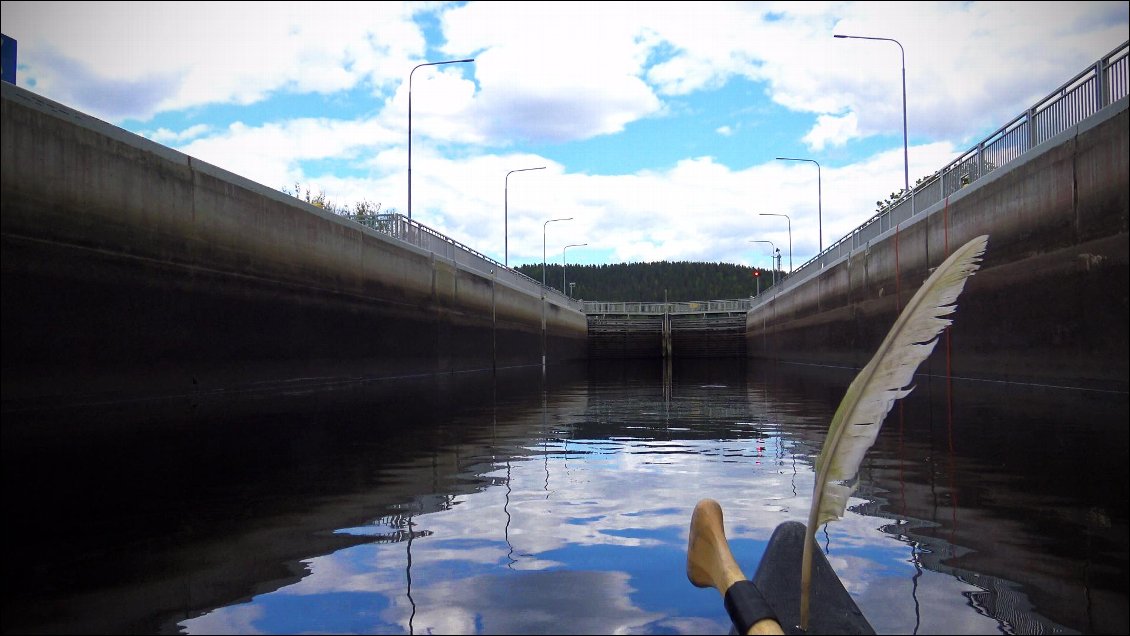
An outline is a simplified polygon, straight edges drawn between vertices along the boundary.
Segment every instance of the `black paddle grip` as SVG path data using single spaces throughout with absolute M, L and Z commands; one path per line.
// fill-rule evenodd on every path
M 753 582 L 748 580 L 743 580 L 735 583 L 726 591 L 724 604 L 726 610 L 739 634 L 746 634 L 753 625 L 759 621 L 768 618 L 777 620 L 775 613 Z

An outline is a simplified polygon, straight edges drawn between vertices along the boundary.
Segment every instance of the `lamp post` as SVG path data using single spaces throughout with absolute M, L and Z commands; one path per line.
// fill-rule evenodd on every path
M 778 216 L 786 218 L 788 222 L 789 243 L 790 273 L 791 274 L 793 270 L 792 249 L 791 222 L 791 218 L 787 215 L 783 214 L 767 213 L 760 213 L 760 215 L 765 216 Z
M 552 222 L 573 220 L 573 217 L 561 218 L 548 220 L 543 223 L 543 287 L 547 286 L 546 285 L 546 228 L 548 224 Z
M 909 183 L 908 158 L 907 123 L 906 86 L 905 55 L 905 51 L 902 45 L 895 39 L 875 37 L 843 35 L 835 34 L 834 37 L 844 39 L 858 39 L 884 41 L 893 42 L 899 46 L 901 55 L 902 65 L 902 88 L 903 110 L 904 156 L 904 196 L 910 192 Z
M 770 256 L 773 279 L 773 285 L 776 286 L 776 268 L 773 267 L 773 251 L 771 251 L 771 258 Z M 762 242 L 770 244 L 774 251 L 778 251 L 772 241 L 766 240 L 751 240 L 750 243 L 758 242 Z
M 474 57 L 469 59 L 453 60 L 420 64 L 414 67 L 410 73 L 409 81 L 408 104 L 408 205 L 408 219 L 412 220 L 412 173 L 411 168 L 412 146 L 412 76 L 419 67 L 450 64 L 455 63 L 465 63 L 474 62 Z
M 545 165 L 540 167 L 519 169 L 509 171 L 504 182 L 504 265 L 508 267 L 508 179 L 511 174 L 518 172 L 545 169 Z
M 812 159 L 799 158 L 777 157 L 776 160 L 799 161 L 810 162 L 816 164 L 818 171 L 818 254 L 822 253 L 822 196 L 821 173 L 821 167 L 819 163 Z
M 585 243 L 583 244 L 574 244 L 566 245 L 563 249 L 563 281 L 562 292 L 565 293 L 566 287 L 565 264 L 565 252 L 569 247 L 586 246 L 589 244 Z

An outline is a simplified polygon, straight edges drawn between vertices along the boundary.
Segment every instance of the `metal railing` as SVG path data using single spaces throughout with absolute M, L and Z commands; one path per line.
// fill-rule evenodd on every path
M 1130 84 L 1130 41 L 1127 41 L 1067 82 L 927 179 L 922 180 L 906 193 L 852 231 L 794 270 L 778 284 L 767 298 L 817 275 L 823 267 L 830 265 L 916 215 L 922 213 L 952 194 L 1020 157 L 1030 150 L 1077 125 L 1117 101 L 1127 97 Z
M 644 315 L 720 313 L 748 311 L 752 305 L 752 299 L 735 299 L 731 300 L 721 300 L 678 302 L 614 302 L 584 301 L 582 311 L 587 314 Z
M 581 310 L 581 302 L 573 299 L 556 289 L 544 286 L 539 282 L 431 228 L 397 213 L 385 213 L 372 215 L 342 215 L 346 218 L 396 239 L 415 246 L 447 260 L 453 264 L 464 269 L 476 271 L 494 279 L 504 281 L 516 288 L 538 295 L 553 296 L 566 305 Z

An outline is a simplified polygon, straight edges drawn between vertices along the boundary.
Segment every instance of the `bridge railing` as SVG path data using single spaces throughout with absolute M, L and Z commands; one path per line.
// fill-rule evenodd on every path
M 582 311 L 587 314 L 629 314 L 650 315 L 716 313 L 748 311 L 752 305 L 752 299 L 733 299 L 728 300 L 693 301 L 687 302 L 615 302 L 583 301 Z
M 798 267 L 776 286 L 773 293 L 759 299 L 755 304 L 817 275 L 822 268 L 836 262 L 884 233 L 932 207 L 950 195 L 1020 157 L 1033 148 L 1080 123 L 1117 101 L 1127 97 L 1130 84 L 1130 42 L 1128 40 L 961 155 L 930 177 L 921 181 L 889 205 L 848 234 L 833 243 L 819 254 Z
M 385 213 L 365 216 L 343 215 L 347 218 L 382 233 L 430 252 L 463 268 L 479 272 L 497 280 L 505 280 L 512 286 L 532 293 L 555 297 L 565 305 L 581 310 L 581 302 L 570 298 L 554 288 L 544 286 L 539 282 L 429 227 L 397 213 Z

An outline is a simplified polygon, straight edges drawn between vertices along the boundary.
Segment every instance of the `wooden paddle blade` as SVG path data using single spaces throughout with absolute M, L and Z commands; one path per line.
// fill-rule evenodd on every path
M 692 515 L 687 552 L 687 576 L 691 583 L 698 587 L 715 587 L 726 601 L 728 591 L 737 583 L 747 580 L 732 554 L 725 536 L 722 509 L 716 500 L 702 499 L 696 506 Z M 774 618 L 763 618 L 746 629 L 745 634 L 784 634 L 780 625 Z M 735 622 L 742 619 L 730 614 Z
M 747 579 L 734 559 L 725 536 L 722 510 L 718 502 L 712 499 L 703 499 L 697 503 L 692 515 L 687 552 L 687 576 L 691 583 L 698 587 L 715 587 L 723 597 L 732 584 Z

